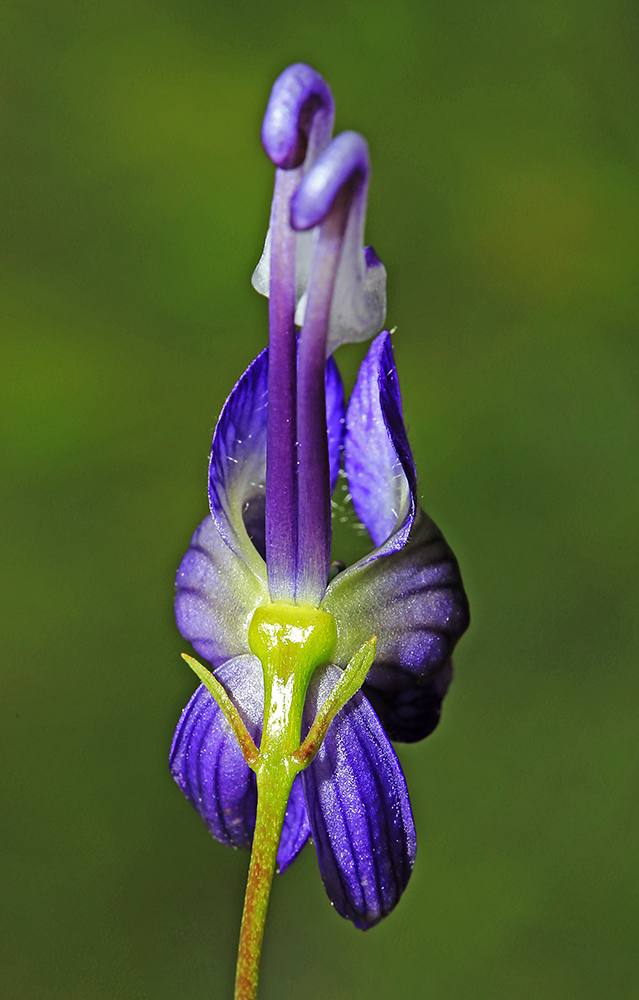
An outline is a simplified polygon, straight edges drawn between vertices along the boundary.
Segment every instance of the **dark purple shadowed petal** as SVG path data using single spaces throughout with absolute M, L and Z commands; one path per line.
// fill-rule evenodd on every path
M 198 654 L 203 657 L 215 668 L 230 658 L 249 653 L 248 628 L 256 606 L 268 601 L 268 591 L 264 580 L 256 576 L 246 562 L 232 551 L 222 538 L 212 517 L 208 516 L 195 531 L 188 550 L 181 562 L 176 579 L 175 611 L 177 624 L 181 633 L 192 645 Z M 262 507 L 262 531 L 263 535 L 263 511 Z
M 408 686 L 386 691 L 377 689 L 367 682 L 362 690 L 369 699 L 389 738 L 394 741 L 412 743 L 423 739 L 432 733 L 440 721 L 443 698 L 446 694 L 453 676 L 452 661 L 449 661 L 440 671 L 419 683 L 412 683 Z
M 332 132 L 334 116 L 334 101 L 329 87 L 320 75 L 308 64 L 298 63 L 290 66 L 279 76 L 272 88 L 262 126 L 262 143 L 269 158 L 279 167 L 287 170 L 299 167 L 308 155 L 312 157 L 326 145 Z M 315 150 L 308 148 L 315 145 Z
M 335 718 L 315 759 L 302 775 L 312 834 L 326 891 L 339 913 L 364 930 L 373 926 L 394 908 L 409 880 L 416 854 L 416 838 L 406 783 L 397 758 L 379 721 L 365 697 L 359 692 Z M 339 678 L 341 671 L 330 665 L 317 674 L 311 685 L 305 708 L 305 726 L 310 725 L 315 713 Z
M 327 421 L 331 492 L 334 490 L 339 471 L 345 431 L 345 413 L 343 384 L 339 370 L 332 357 L 326 362 L 326 413 Z
M 257 575 L 265 579 L 265 566 L 248 539 L 242 516 L 245 506 L 264 491 L 266 465 L 266 438 L 268 355 L 264 349 L 246 370 L 227 399 L 215 428 L 209 468 L 209 501 L 213 519 L 221 536 L 234 553 L 245 561 Z
M 321 606 L 335 615 L 338 627 L 338 643 L 333 659 L 344 667 L 357 649 L 373 635 L 377 636 L 377 656 L 367 678 L 374 701 L 393 738 L 411 741 L 426 735 L 435 727 L 450 678 L 448 663 L 455 644 L 468 626 L 469 612 L 457 561 L 435 524 L 415 503 L 416 479 L 415 470 L 402 418 L 399 388 L 388 333 L 377 337 L 364 361 L 348 408 L 345 447 L 345 466 L 355 509 L 379 547 L 333 580 Z
M 250 848 L 255 826 L 257 795 L 255 774 L 247 765 L 235 738 L 222 713 L 204 685 L 199 685 L 181 716 L 174 736 L 170 754 L 170 768 L 175 781 L 200 814 L 211 832 L 221 843 L 239 848 Z M 263 708 L 263 689 L 262 668 L 256 657 L 249 655 L 231 659 L 216 671 L 216 675 L 233 699 L 252 738 L 259 746 Z M 277 859 L 279 872 L 283 872 L 295 858 L 308 838 L 310 829 L 299 775 L 294 782 L 286 813 Z
M 396 691 L 435 674 L 446 665 L 456 643 L 468 626 L 469 610 L 457 561 L 436 525 L 419 507 L 408 541 L 403 549 L 383 558 L 363 560 L 337 576 L 329 586 L 321 607 L 335 615 L 339 638 L 333 659 L 344 667 L 356 650 L 373 635 L 377 636 L 377 654 L 368 676 L 369 682 L 382 691 Z
M 244 524 L 249 538 L 257 550 L 262 559 L 266 560 L 265 515 L 266 499 L 264 492 L 260 492 L 245 502 L 242 514 Z
M 390 334 L 384 332 L 375 339 L 362 363 L 347 411 L 345 446 L 345 469 L 356 513 L 367 529 L 377 549 L 368 558 L 374 559 L 400 549 L 405 543 L 414 518 L 416 486 L 416 472 L 403 421 L 400 390 L 392 351 Z

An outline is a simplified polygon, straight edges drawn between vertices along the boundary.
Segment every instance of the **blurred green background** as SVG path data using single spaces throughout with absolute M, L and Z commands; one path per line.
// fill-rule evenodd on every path
M 369 138 L 374 166 L 366 234 L 388 267 L 391 324 L 423 502 L 456 549 L 475 616 L 456 658 L 457 674 L 439 730 L 425 743 L 399 749 L 411 792 L 420 843 L 415 874 L 400 906 L 380 927 L 364 935 L 339 918 L 326 900 L 312 847 L 276 882 L 263 959 L 262 998 L 436 1000 L 637 998 L 638 853 L 637 848 L 637 586 L 639 17 L 628 0 L 326 2 L 319 5 L 241 0 L 7 0 L 0 11 L 3 41 L 0 108 L 2 561 L 2 918 L 0 994 L 8 1000 L 230 999 L 247 856 L 218 846 L 171 780 L 166 763 L 172 730 L 195 683 L 178 654 L 187 649 L 172 620 L 173 575 L 193 529 L 206 512 L 206 470 L 211 431 L 227 392 L 266 339 L 266 303 L 249 287 L 268 219 L 273 171 L 259 144 L 259 125 L 272 81 L 288 63 L 305 59 L 322 72 L 336 94 L 338 129 L 357 128 Z M 345 379 L 354 380 L 358 349 L 344 350 Z

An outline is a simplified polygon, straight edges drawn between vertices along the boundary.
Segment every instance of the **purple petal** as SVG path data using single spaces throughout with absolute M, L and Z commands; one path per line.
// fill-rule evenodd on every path
M 239 848 L 250 848 L 254 831 L 257 797 L 255 776 L 246 763 L 237 741 L 223 715 L 204 685 L 200 685 L 188 703 L 178 723 L 170 753 L 170 768 L 175 781 L 203 818 L 211 833 L 222 843 Z M 216 676 L 231 695 L 252 738 L 258 739 L 263 703 L 263 687 L 261 666 L 256 657 L 251 655 L 233 658 L 216 671 Z
M 328 589 L 321 607 L 335 615 L 338 629 L 338 640 L 334 658 L 340 666 L 345 666 L 355 651 L 373 635 L 377 636 L 377 655 L 368 677 L 369 682 L 382 691 L 396 691 L 434 675 L 446 665 L 457 641 L 469 624 L 469 610 L 457 561 L 438 528 L 419 507 L 408 541 L 403 549 L 383 558 L 363 560 L 337 576 Z
M 183 711 L 174 736 L 170 754 L 170 768 L 175 781 L 203 818 L 210 831 L 221 843 L 238 848 L 250 848 L 255 827 L 257 795 L 255 774 L 247 765 L 237 742 L 221 711 L 205 687 L 200 685 Z M 249 655 L 231 659 L 216 671 L 216 676 L 224 685 L 235 703 L 252 738 L 259 745 L 263 712 L 263 687 L 262 668 L 256 657 Z M 294 782 L 286 812 L 277 858 L 279 872 L 283 872 L 295 858 L 308 838 L 310 830 L 300 776 Z
M 345 413 L 343 384 L 339 370 L 332 356 L 326 362 L 326 411 L 331 488 L 331 492 L 334 490 L 339 472 L 345 432 Z
M 212 517 L 208 516 L 195 531 L 188 550 L 179 567 L 176 580 L 175 614 L 179 630 L 199 654 L 216 668 L 231 657 L 249 653 L 248 629 L 255 607 L 268 601 L 268 590 L 265 583 L 224 541 Z M 263 506 L 261 531 L 263 535 Z
M 390 334 L 384 332 L 375 339 L 362 363 L 347 411 L 345 447 L 345 469 L 356 513 L 367 529 L 377 549 L 369 558 L 376 558 L 401 549 L 406 541 L 414 518 L 416 486 L 416 472 L 403 422 L 400 389 L 392 351 Z
M 367 144 L 362 136 L 354 132 L 344 132 L 337 136 L 307 171 L 291 203 L 291 224 L 301 235 L 319 225 L 329 216 L 340 190 L 348 190 L 350 202 L 331 308 L 326 353 L 330 354 L 342 343 L 366 340 L 378 332 L 383 324 L 386 311 L 386 270 L 376 254 L 363 246 L 369 176 L 370 170 Z M 300 327 L 304 322 L 308 295 L 298 296 L 295 320 Z M 303 273 L 310 274 L 310 260 Z M 307 244 L 306 253 L 311 249 Z
M 377 717 L 365 697 L 359 692 L 334 720 L 316 758 L 302 775 L 312 834 L 326 891 L 339 913 L 363 929 L 373 926 L 394 908 L 409 880 L 416 854 L 416 838 L 408 793 L 401 767 Z M 307 727 L 341 674 L 336 667 L 329 666 L 311 684 L 305 710 L 305 723 Z
M 209 498 L 212 517 L 222 538 L 233 552 L 248 564 L 259 578 L 266 580 L 266 569 L 264 563 L 249 539 L 243 519 L 243 510 L 263 494 L 265 481 L 268 356 L 265 349 L 248 367 L 227 399 L 215 428 L 209 468 Z
M 453 676 L 452 660 L 448 662 L 442 669 L 431 677 L 427 677 L 424 682 L 389 690 L 378 690 L 368 681 L 363 688 L 381 722 L 390 740 L 411 743 L 419 741 L 432 733 L 440 721 L 443 698 L 446 694 Z

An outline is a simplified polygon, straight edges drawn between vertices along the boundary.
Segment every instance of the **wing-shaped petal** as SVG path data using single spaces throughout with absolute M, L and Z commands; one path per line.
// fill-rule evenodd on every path
M 243 374 L 226 401 L 215 429 L 209 468 L 209 498 L 212 517 L 220 535 L 232 551 L 249 566 L 257 577 L 266 580 L 266 568 L 263 560 L 250 542 L 242 514 L 263 494 L 265 478 L 268 356 L 264 349 Z
M 373 635 L 377 636 L 377 654 L 368 676 L 369 681 L 384 691 L 401 689 L 417 679 L 423 680 L 443 668 L 449 659 L 455 644 L 469 624 L 468 604 L 456 559 L 436 525 L 419 507 L 405 548 L 383 558 L 363 560 L 336 577 L 328 589 L 321 607 L 334 615 L 339 630 L 334 660 L 344 667 L 357 649 Z
M 178 628 L 199 654 L 215 667 L 232 657 L 249 653 L 248 632 L 251 616 L 257 606 L 268 602 L 268 591 L 264 578 L 256 575 L 246 562 L 231 549 L 223 539 L 212 517 L 208 515 L 193 535 L 190 546 L 179 567 L 176 580 L 175 612 Z
M 209 469 L 209 497 L 212 516 L 220 536 L 234 553 L 247 564 L 258 579 L 266 581 L 265 554 L 265 504 L 268 349 L 264 349 L 246 370 L 227 399 L 215 429 Z M 326 367 L 326 405 L 331 485 L 333 489 L 339 470 L 345 430 L 345 415 L 343 387 L 338 368 L 333 359 L 329 357 Z
M 333 580 L 321 606 L 336 617 L 339 638 L 334 660 L 344 667 L 356 650 L 373 635 L 377 635 L 377 656 L 369 675 L 369 682 L 388 699 L 420 680 L 423 684 L 446 666 L 455 644 L 468 625 L 468 605 L 456 559 L 435 524 L 416 504 L 416 473 L 402 417 L 401 399 L 389 334 L 383 332 L 373 343 L 361 367 L 346 416 L 345 467 L 355 509 L 378 548 Z M 411 728 L 398 726 L 398 732 L 426 730 L 433 720 L 428 697 L 411 696 L 413 711 L 423 705 L 422 719 Z
M 416 840 L 410 803 L 404 777 L 394 751 L 367 699 L 359 692 L 335 718 L 315 759 L 302 775 L 312 834 L 326 891 L 339 913 L 364 930 L 373 926 L 394 908 L 407 884 L 415 860 Z M 341 673 L 336 667 L 328 666 L 312 681 L 305 708 L 305 723 L 308 727 Z
M 217 704 L 202 683 L 197 689 L 184 710 L 177 726 L 170 753 L 171 772 L 178 785 L 200 814 L 213 835 L 222 843 L 239 848 L 250 848 L 254 830 L 257 798 L 255 776 L 246 763 L 237 741 Z M 256 657 L 249 655 L 233 658 L 217 670 L 216 675 L 232 697 L 252 738 L 257 740 L 261 721 L 263 698 L 263 687 L 260 664 Z
M 171 772 L 178 785 L 200 814 L 212 834 L 222 843 L 239 848 L 250 848 L 255 827 L 257 795 L 255 774 L 247 765 L 237 742 L 221 711 L 203 684 L 199 685 L 183 712 L 174 736 L 170 754 Z M 263 688 L 262 669 L 258 659 L 251 654 L 231 659 L 216 671 L 216 675 L 233 699 L 252 738 L 259 746 L 263 711 Z M 286 812 L 278 853 L 278 871 L 283 872 L 294 859 L 308 838 L 310 830 L 300 776 L 294 782 Z
M 398 550 L 405 544 L 413 521 L 415 509 L 416 472 L 403 421 L 400 390 L 392 351 L 390 334 L 384 332 L 374 340 L 361 366 L 346 414 L 345 467 L 349 487 L 356 513 L 367 529 L 377 549 L 366 559 L 371 560 Z

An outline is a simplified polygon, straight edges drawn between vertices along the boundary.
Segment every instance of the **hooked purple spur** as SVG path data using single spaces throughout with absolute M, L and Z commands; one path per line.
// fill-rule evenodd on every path
M 414 742 L 435 729 L 452 675 L 451 655 L 470 618 L 457 561 L 436 526 L 417 504 L 415 468 L 403 421 L 401 399 L 389 332 L 384 332 L 386 271 L 371 247 L 362 247 L 370 164 L 362 136 L 349 131 L 332 138 L 334 110 L 330 88 L 311 67 L 297 63 L 283 72 L 272 89 L 262 128 L 262 142 L 276 169 L 270 228 L 252 283 L 269 298 L 269 346 L 253 361 L 228 397 L 214 432 L 209 473 L 210 514 L 197 529 L 177 574 L 176 616 L 179 629 L 211 669 L 185 656 L 202 681 L 179 719 L 170 754 L 171 774 L 221 843 L 253 849 L 241 932 L 235 997 L 239 1000 L 255 997 L 262 934 L 273 870 L 284 871 L 312 835 L 325 888 L 337 911 L 362 929 L 370 928 L 394 908 L 407 884 L 415 861 L 416 837 L 405 779 L 390 740 Z M 329 581 L 331 542 L 331 496 L 342 462 L 354 508 L 376 548 Z M 346 409 L 341 379 L 331 354 L 339 345 L 375 336 Z

